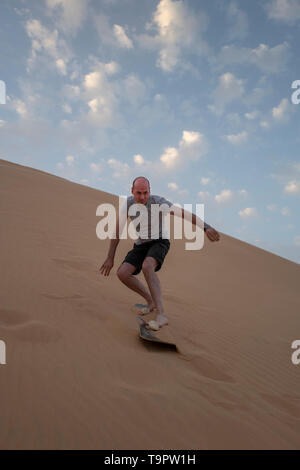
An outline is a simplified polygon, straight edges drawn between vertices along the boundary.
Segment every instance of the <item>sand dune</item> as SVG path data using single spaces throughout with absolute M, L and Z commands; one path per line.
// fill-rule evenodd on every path
M 138 336 L 136 320 L 129 307 L 143 299 L 127 289 L 116 276 L 117 268 L 132 245 L 132 240 L 123 240 L 119 245 L 113 270 L 107 278 L 98 271 L 107 254 L 109 241 L 96 238 L 96 207 L 103 202 L 117 203 L 117 197 L 105 192 L 83 186 L 41 171 L 0 160 L 1 274 L 0 339 L 6 343 L 6 365 L 0 365 L 0 449 L 295 449 L 300 447 L 300 367 L 291 362 L 291 341 L 300 338 L 300 269 L 299 265 L 222 233 L 220 243 L 210 243 L 206 238 L 204 248 L 197 252 L 184 250 L 184 240 L 172 240 L 170 251 L 159 274 L 171 330 L 178 344 L 178 352 L 142 342 Z

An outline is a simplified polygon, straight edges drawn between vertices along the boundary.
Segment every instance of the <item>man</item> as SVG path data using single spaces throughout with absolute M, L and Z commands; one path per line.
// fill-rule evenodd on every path
M 166 256 L 170 247 L 169 235 L 165 228 L 162 217 L 160 227 L 155 227 L 151 226 L 151 219 L 149 216 L 148 221 L 148 232 L 142 229 L 139 237 L 133 245 L 133 249 L 129 251 L 118 269 L 117 274 L 120 280 L 128 287 L 142 296 L 147 301 L 147 306 L 141 313 L 146 313 L 156 310 L 157 314 L 156 321 L 147 323 L 147 328 L 157 330 L 169 323 L 164 311 L 160 283 L 156 272 L 160 270 Z M 169 201 L 162 197 L 150 194 L 150 184 L 147 178 L 141 176 L 136 178 L 133 182 L 131 191 L 133 196 L 127 197 L 126 220 L 128 216 L 128 210 L 132 204 L 141 204 L 145 205 L 149 214 L 151 210 L 151 204 L 167 204 L 171 209 L 168 213 L 184 218 L 186 211 L 174 205 Z M 121 225 L 118 218 L 116 225 L 116 238 L 111 240 L 108 255 L 100 269 L 101 274 L 108 276 L 114 264 L 114 258 L 117 246 L 119 242 L 119 236 L 122 231 Z M 220 237 L 219 233 L 204 222 L 204 230 L 210 241 L 218 241 Z M 194 214 L 192 214 L 191 224 L 203 227 L 203 222 Z M 149 289 L 148 291 L 142 282 L 135 277 L 142 270 Z M 137 216 L 130 216 L 133 221 Z

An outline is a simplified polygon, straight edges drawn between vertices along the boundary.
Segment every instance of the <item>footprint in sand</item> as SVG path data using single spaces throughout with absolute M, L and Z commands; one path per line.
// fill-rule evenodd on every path
M 55 328 L 40 321 L 30 319 L 28 315 L 22 312 L 8 309 L 0 309 L 0 331 L 12 336 L 22 341 L 36 343 L 52 342 L 57 341 L 61 338 L 60 332 Z

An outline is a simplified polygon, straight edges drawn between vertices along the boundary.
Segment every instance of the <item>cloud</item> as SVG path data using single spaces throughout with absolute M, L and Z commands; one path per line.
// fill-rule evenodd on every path
M 248 194 L 247 190 L 243 189 L 242 190 L 238 190 L 238 194 L 243 197 L 247 197 L 248 195 Z
M 153 166 L 153 162 L 145 159 L 141 154 L 137 154 L 133 156 L 133 160 L 135 164 L 134 170 L 137 168 L 145 172 L 150 171 Z
M 100 125 L 100 126 L 105 127 L 110 127 L 114 125 L 115 121 L 115 108 L 116 106 L 114 94 L 110 94 L 110 96 L 101 95 L 94 98 L 88 101 L 87 104 L 89 108 L 89 111 L 87 115 L 87 118 L 90 123 L 96 127 Z
M 164 153 L 161 155 L 160 160 L 164 168 L 169 169 L 174 169 L 190 161 L 196 161 L 208 152 L 208 145 L 205 136 L 199 132 L 195 131 L 190 131 L 184 130 L 179 144 L 178 148 L 173 147 L 169 147 L 165 148 Z
M 68 104 L 63 104 L 62 107 L 63 111 L 68 114 L 72 114 L 72 109 L 70 105 Z
M 252 217 L 257 216 L 257 212 L 256 208 L 250 207 L 249 207 L 242 210 L 240 210 L 239 213 L 240 217 L 244 218 L 245 219 Z
M 168 188 L 174 191 L 177 191 L 179 188 L 177 184 L 172 182 L 168 183 Z
M 210 180 L 210 178 L 201 177 L 203 178 L 201 178 L 201 182 L 204 186 L 205 185 L 209 184 Z
M 106 15 L 102 14 L 95 15 L 94 22 L 100 41 L 105 45 L 107 45 L 113 47 L 120 47 L 119 43 L 117 42 L 113 32 L 113 28 L 111 27 L 109 23 L 109 19 Z
M 70 100 L 78 100 L 76 99 L 80 98 L 80 88 L 79 86 L 66 84 L 63 88 L 63 96 Z
M 63 141 L 64 145 L 67 145 L 70 152 L 80 152 L 86 154 L 94 154 L 106 148 L 109 143 L 108 140 L 107 135 L 104 130 L 109 125 L 104 125 L 103 123 L 92 125 L 93 123 L 89 121 L 88 113 L 79 113 L 78 118 L 68 119 L 62 119 L 59 124 L 59 128 L 56 135 Z M 97 131 L 95 133 L 95 126 Z
M 120 48 L 129 50 L 134 48 L 133 43 L 126 33 L 127 26 L 123 26 L 116 24 L 111 26 L 110 23 L 109 17 L 101 13 L 102 14 L 95 15 L 94 19 L 94 23 L 100 40 L 103 44 L 117 49 Z
M 105 71 L 103 67 L 99 63 L 99 68 L 95 70 L 92 71 L 84 76 L 84 81 L 83 85 L 86 90 L 88 91 L 101 90 L 101 88 L 105 87 L 107 81 Z
M 180 163 L 179 153 L 178 149 L 177 149 L 173 147 L 167 147 L 164 151 L 160 158 L 161 161 L 166 168 L 171 168 L 176 166 Z
M 17 113 L 21 118 L 24 118 L 28 116 L 28 108 L 25 103 L 25 102 L 20 99 L 13 99 L 11 102 L 11 106 Z
M 217 69 L 227 67 L 233 64 L 246 64 L 255 66 L 266 74 L 271 74 L 280 72 L 286 69 L 286 63 L 289 57 L 289 46 L 287 42 L 284 42 L 273 47 L 271 47 L 263 43 L 259 44 L 259 46 L 255 48 L 245 48 L 234 45 L 227 45 L 223 46 L 215 61 L 215 65 Z
M 168 183 L 168 187 L 174 194 L 174 192 L 179 196 L 187 196 L 189 193 L 190 192 L 186 189 L 180 189 L 177 183 L 170 182 L 172 183 Z
M 103 170 L 103 166 L 102 163 L 97 163 L 91 162 L 89 166 L 90 170 L 94 173 L 99 173 Z
M 77 159 L 72 155 L 67 155 L 64 159 L 63 161 L 56 163 L 56 167 L 62 177 L 72 181 L 79 181 L 80 178 L 82 178 L 82 173 L 78 171 L 78 165 L 76 165 L 76 161 Z
M 75 157 L 70 155 L 65 158 L 67 159 L 65 159 L 68 166 L 73 166 L 75 161 Z
M 281 214 L 284 216 L 291 216 L 291 210 L 287 207 L 283 207 L 281 210 Z
M 135 163 L 138 165 L 141 165 L 145 163 L 145 161 L 142 155 L 138 154 L 135 154 L 133 158 Z
M 73 35 L 75 35 L 82 26 L 87 14 L 89 0 L 46 0 L 46 5 L 48 9 L 48 14 L 52 16 L 56 16 L 57 20 L 56 23 L 57 27 L 66 33 Z
M 300 194 L 300 162 L 289 162 L 281 167 L 277 173 L 271 173 L 269 176 L 272 178 L 277 180 L 283 187 L 283 193 L 287 195 L 291 195 L 291 196 Z
M 207 191 L 200 191 L 199 193 L 198 191 L 198 196 L 201 200 L 206 201 L 208 201 L 210 198 L 210 193 Z
M 137 106 L 144 101 L 147 96 L 148 92 L 146 85 L 133 73 L 131 73 L 119 83 L 119 94 L 125 101 L 129 101 L 133 106 Z
M 53 67 L 62 75 L 66 75 L 67 71 L 67 65 L 71 57 L 71 53 L 65 41 L 59 38 L 58 32 L 57 30 L 51 31 L 41 24 L 39 20 L 34 19 L 26 22 L 25 28 L 27 34 L 31 40 L 31 54 L 27 62 L 27 72 L 31 71 L 37 59 L 44 59 L 45 66 L 49 67 L 49 64 Z M 49 57 L 52 61 L 49 63 Z
M 272 111 L 272 115 L 275 121 L 285 121 L 288 119 L 289 115 L 289 111 L 293 110 L 292 109 L 292 106 L 286 98 L 283 98 L 277 107 L 273 107 Z
M 114 35 L 122 48 L 131 49 L 133 48 L 133 44 L 126 34 L 124 29 L 122 26 L 115 24 L 113 29 Z
M 110 61 L 112 62 L 104 63 L 104 69 L 107 75 L 113 75 L 117 74 L 120 70 L 120 65 L 114 61 Z
M 196 15 L 182 0 L 175 1 L 169 0 L 162 0 L 158 3 L 151 22 L 147 23 L 146 30 L 154 30 L 155 35 L 147 34 L 137 35 L 136 40 L 142 48 L 159 51 L 159 55 L 155 65 L 167 73 L 173 72 L 178 67 L 188 66 L 184 59 L 184 55 L 188 52 L 201 55 L 207 53 L 208 49 L 207 43 L 202 38 L 202 33 L 206 30 L 207 22 L 206 14 L 198 10 Z
M 108 127 L 114 127 L 120 124 L 121 118 L 119 109 L 118 84 L 110 80 L 109 76 L 119 70 L 117 64 L 112 63 L 106 64 L 95 60 L 90 71 L 84 75 L 80 88 L 80 100 L 85 103 L 85 110 L 88 106 L 88 112 L 84 111 L 81 117 L 83 119 L 93 126 Z
M 254 120 L 258 118 L 260 114 L 260 112 L 256 110 L 254 110 L 254 111 L 246 113 L 245 112 L 245 117 L 249 120 Z
M 180 189 L 177 183 L 171 182 L 169 184 L 168 182 L 168 187 L 171 191 L 175 192 L 179 195 L 181 196 L 185 196 L 190 192 L 186 189 Z
M 238 78 L 233 74 L 228 72 L 219 76 L 218 84 L 212 95 L 214 103 L 213 105 L 209 105 L 210 110 L 217 114 L 223 114 L 225 106 L 234 101 L 239 99 L 243 96 L 245 91 L 244 86 L 244 80 Z
M 134 111 L 141 111 L 137 107 L 142 105 L 148 95 L 147 82 L 143 83 L 137 75 L 133 74 L 120 78 L 118 75 L 121 69 L 120 65 L 116 62 L 112 61 L 105 63 L 100 61 L 97 57 L 90 55 L 88 59 L 88 63 L 87 70 L 83 76 L 79 70 L 80 81 L 77 83 L 69 83 L 63 86 L 61 93 L 63 101 L 62 105 L 65 112 L 70 115 L 70 120 L 63 119 L 60 123 L 63 136 L 66 140 L 71 141 L 72 151 L 76 142 L 81 141 L 80 148 L 85 152 L 93 153 L 97 147 L 102 148 L 108 144 L 108 136 L 99 130 L 110 128 L 116 129 L 122 127 L 125 121 L 124 113 L 129 112 L 131 108 L 127 105 L 134 107 Z M 93 147 L 91 152 L 88 143 L 93 138 Z M 77 113 L 75 118 L 71 119 L 71 113 L 73 114 L 75 109 Z M 70 102 L 76 102 L 76 107 L 71 108 Z M 145 160 L 144 165 L 148 165 Z
M 243 131 L 235 135 L 227 135 L 226 138 L 228 141 L 229 142 L 234 145 L 238 145 L 247 141 L 248 139 L 248 133 L 245 131 Z
M 268 121 L 264 120 L 265 121 L 261 121 L 260 124 L 261 127 L 267 129 L 270 127 L 270 123 Z
M 299 0 L 271 0 L 266 6 L 267 13 L 269 18 L 275 20 L 281 21 L 292 24 L 300 20 L 300 4 Z
M 216 195 L 214 199 L 217 204 L 226 204 L 239 201 L 246 198 L 248 195 L 247 190 L 243 189 L 237 191 L 233 191 L 229 189 L 225 189 L 220 192 L 220 193 Z
M 222 190 L 220 194 L 217 194 L 215 197 L 215 201 L 218 203 L 222 203 L 220 204 L 231 202 L 233 199 L 234 194 L 232 193 L 234 192 L 229 189 L 224 189 L 226 190 Z
M 64 86 L 63 91 L 64 98 L 81 103 L 80 112 L 80 119 L 85 121 L 92 126 L 109 127 L 115 128 L 122 125 L 123 121 L 123 115 L 120 110 L 124 109 L 124 112 L 128 110 L 128 102 L 137 112 L 137 108 L 142 106 L 148 97 L 149 90 L 146 84 L 137 75 L 132 73 L 127 76 L 113 80 L 111 77 L 118 74 L 120 67 L 116 62 L 102 63 L 96 57 L 90 56 L 91 63 L 89 71 L 82 77 L 81 82 L 77 85 L 68 84 Z M 122 109 L 122 102 L 126 104 Z
M 280 124 L 288 122 L 289 119 L 291 114 L 294 110 L 293 106 L 289 101 L 289 100 L 285 98 L 281 100 L 281 101 L 278 105 L 273 107 L 270 113 L 270 117 L 260 121 L 260 126 L 263 128 L 267 129 L 271 128 L 273 124 Z
M 288 122 L 289 119 L 291 114 L 294 110 L 293 105 L 285 98 L 281 100 L 281 102 L 277 105 L 279 106 L 274 106 L 272 109 L 265 118 L 266 119 L 261 120 L 259 124 L 262 128 L 267 129 L 271 128 L 274 124 L 280 124 Z
M 75 157 L 71 155 L 67 155 L 64 160 L 63 162 L 58 162 L 56 166 L 58 170 L 64 170 L 67 168 L 73 168 L 75 163 Z M 72 177 L 74 177 L 74 173 L 72 173 Z
M 268 85 L 263 87 L 259 86 L 254 87 L 253 90 L 247 90 L 247 94 L 243 97 L 243 101 L 245 105 L 251 108 L 252 107 L 259 106 L 261 105 L 264 98 L 268 96 L 271 96 L 273 92 L 272 87 L 272 86 L 269 82 Z M 258 113 L 260 114 L 259 110 Z M 255 116 L 258 117 L 258 115 Z M 247 119 L 249 119 L 248 116 Z
M 57 170 L 59 170 L 60 175 L 68 179 L 78 182 L 82 184 L 88 184 L 92 185 L 97 186 L 99 181 L 103 181 L 102 175 L 100 176 L 104 169 L 106 163 L 104 159 L 99 159 L 101 160 L 97 162 L 92 162 L 88 164 L 87 168 L 78 167 L 77 163 L 79 158 L 69 155 L 61 162 L 58 162 L 56 165 Z M 87 177 L 83 177 L 85 172 Z
M 16 112 L 21 120 L 25 121 L 34 120 L 48 120 L 49 116 L 49 109 L 51 108 L 52 100 L 46 96 L 48 93 L 37 93 L 36 91 L 37 87 L 41 91 L 40 82 L 36 83 L 31 79 L 21 77 L 17 80 L 20 91 L 20 97 L 7 96 L 7 102 L 6 107 Z
M 235 1 L 231 1 L 226 7 L 225 11 L 230 24 L 229 33 L 229 39 L 231 40 L 244 38 L 248 33 L 248 21 L 247 16 L 245 12 L 241 10 Z
M 62 75 L 66 75 L 67 73 L 66 64 L 64 60 L 62 59 L 57 59 L 55 63 L 57 68 L 61 74 Z
M 189 191 L 186 189 L 180 189 L 179 191 L 178 189 L 178 194 L 182 196 L 185 196 L 189 194 Z
M 130 174 L 130 168 L 128 164 L 116 159 L 112 158 L 107 162 L 110 167 L 114 171 L 112 176 L 117 179 L 122 178 L 127 178 Z
M 300 192 L 300 180 L 291 180 L 285 185 L 284 189 L 284 193 L 289 194 L 299 194 Z

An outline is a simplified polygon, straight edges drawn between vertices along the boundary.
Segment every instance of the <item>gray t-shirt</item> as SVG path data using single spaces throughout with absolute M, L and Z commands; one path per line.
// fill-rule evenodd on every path
M 138 245 L 145 242 L 161 238 L 170 240 L 170 236 L 164 222 L 165 215 L 169 212 L 169 208 L 163 211 L 157 212 L 157 217 L 153 216 L 151 221 L 151 205 L 157 204 L 159 207 L 163 204 L 165 204 L 170 208 L 174 204 L 163 197 L 156 195 L 151 194 L 147 202 L 144 206 L 146 207 L 148 215 L 148 232 L 146 231 L 146 227 L 140 226 L 141 224 L 137 222 L 136 229 L 137 231 L 140 230 L 139 237 L 134 243 Z M 130 214 L 130 207 L 137 203 L 136 202 L 133 195 L 128 197 L 127 198 L 127 216 L 133 221 L 141 215 L 137 210 L 136 215 Z M 160 208 L 154 206 L 152 209 L 152 215 Z

